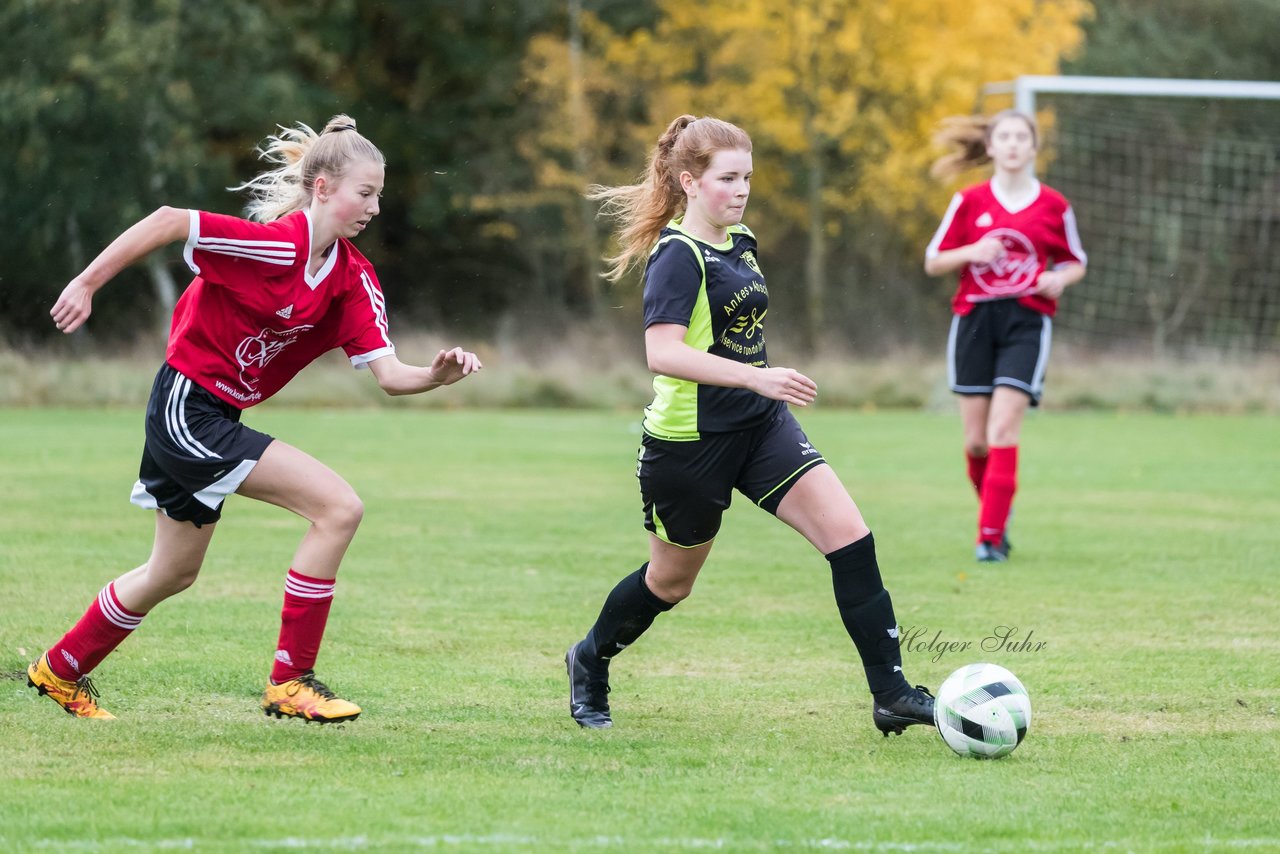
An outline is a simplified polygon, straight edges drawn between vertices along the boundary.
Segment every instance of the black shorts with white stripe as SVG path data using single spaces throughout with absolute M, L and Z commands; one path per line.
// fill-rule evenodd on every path
M 224 500 L 238 489 L 274 438 L 239 423 L 241 411 L 198 386 L 166 363 L 156 376 L 146 413 L 144 446 L 138 479 L 130 501 L 146 509 L 158 509 L 176 521 L 190 521 L 198 527 L 219 521 Z
M 1029 396 L 1033 407 L 1038 405 L 1044 388 L 1045 371 L 1051 347 L 1052 322 L 1049 317 L 1019 304 L 1014 298 L 978 303 L 967 316 L 953 316 L 947 347 L 948 380 L 951 391 L 964 395 L 991 395 L 995 387 L 1003 385 L 1021 390 Z

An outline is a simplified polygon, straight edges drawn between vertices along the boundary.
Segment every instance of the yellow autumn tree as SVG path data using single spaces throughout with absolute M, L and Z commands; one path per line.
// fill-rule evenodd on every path
M 968 4 L 918 0 L 660 0 L 654 26 L 619 35 L 584 15 L 577 70 L 581 76 L 576 126 L 565 124 L 567 106 L 544 114 L 555 118 L 528 135 L 526 156 L 553 160 L 562 166 L 546 176 L 563 188 L 610 180 L 630 180 L 665 123 L 678 114 L 714 115 L 742 125 L 753 137 L 757 178 L 755 212 L 804 238 L 805 325 L 807 343 L 815 343 L 826 313 L 828 242 L 847 238 L 860 222 L 891 222 L 913 239 L 931 230 L 950 190 L 928 179 L 928 164 L 939 154 L 930 141 L 942 116 L 973 112 L 983 84 L 1024 74 L 1050 74 L 1083 43 L 1082 22 L 1093 13 L 1089 0 L 1006 0 Z M 532 99 L 570 93 L 568 50 L 548 39 L 530 49 Z

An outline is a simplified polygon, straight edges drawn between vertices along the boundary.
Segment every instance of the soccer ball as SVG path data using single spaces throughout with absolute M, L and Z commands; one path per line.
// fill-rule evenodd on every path
M 986 662 L 961 667 L 950 675 L 940 687 L 935 703 L 935 723 L 945 743 L 959 755 L 980 758 L 999 758 L 1012 752 L 1023 740 L 1031 719 L 1031 707 L 1026 688 L 1009 670 Z

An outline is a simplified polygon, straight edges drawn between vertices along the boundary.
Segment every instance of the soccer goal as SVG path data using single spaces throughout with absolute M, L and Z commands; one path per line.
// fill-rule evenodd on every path
M 1087 280 L 1064 301 L 1054 326 L 1060 340 L 1090 348 L 1172 356 L 1280 354 L 1280 83 L 1129 78 L 1027 76 L 1010 83 L 988 85 L 983 95 L 1013 95 L 1015 106 L 1038 116 L 1044 131 L 1039 177 L 1064 193 L 1073 205 L 1090 262 Z

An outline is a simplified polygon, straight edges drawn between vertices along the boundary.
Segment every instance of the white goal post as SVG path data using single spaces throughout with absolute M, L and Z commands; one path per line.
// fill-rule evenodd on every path
M 1014 93 L 1014 108 L 1033 115 L 1037 106 L 1037 96 L 1041 93 L 1059 93 L 1103 95 L 1280 100 L 1280 82 L 1256 81 L 1227 81 L 1192 79 L 1154 78 L 1135 78 L 1086 76 L 1025 75 L 1009 83 L 988 84 L 983 91 L 988 94 Z
M 1280 354 L 1280 82 L 1074 76 L 1026 76 L 983 87 L 982 96 L 1012 97 L 1015 108 L 1040 117 L 1046 127 L 1039 166 L 1046 182 L 1064 193 L 1073 205 L 1091 267 L 1083 284 L 1065 297 L 1056 322 L 1064 341 L 1093 349 L 1147 352 L 1157 357 Z

